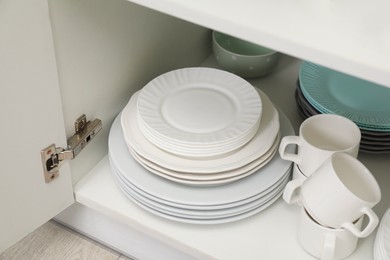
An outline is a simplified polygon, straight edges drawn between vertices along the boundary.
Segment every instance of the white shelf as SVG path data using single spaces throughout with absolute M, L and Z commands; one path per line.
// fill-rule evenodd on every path
M 123 223 L 156 239 L 163 241 L 172 247 L 197 258 L 205 259 L 209 258 L 226 259 L 314 259 L 302 250 L 297 241 L 296 234 L 298 207 L 285 204 L 281 199 L 264 211 L 252 217 L 236 222 L 218 225 L 195 225 L 178 223 L 160 218 L 145 211 L 134 204 L 119 191 L 112 178 L 110 165 L 106 156 L 90 173 L 75 186 L 76 201 L 111 218 L 116 221 Z M 283 57 L 276 72 L 267 77 L 252 81 L 253 84 L 261 88 L 271 99 L 289 118 L 297 131 L 301 121 L 296 110 L 294 98 L 296 75 L 301 61 L 288 57 Z M 375 209 L 380 217 L 389 205 L 390 190 L 385 188 L 390 186 L 390 175 L 387 170 L 390 166 L 388 155 L 363 155 L 359 158 L 372 170 L 382 189 L 382 201 Z M 356 252 L 347 259 L 360 260 L 373 260 L 372 250 L 375 233 L 369 237 L 360 240 Z M 212 57 L 202 65 L 211 67 L 215 67 L 215 62 Z
M 386 0 L 316 0 L 276 0 L 272 1 L 262 0 L 250 0 L 246 1 L 234 0 L 227 1 L 223 0 L 196 0 L 191 1 L 175 0 L 128 0 L 130 1 L 184 20 L 246 39 L 275 49 L 289 55 L 314 62 L 359 77 L 390 87 L 390 31 L 388 27 L 390 20 L 388 13 L 390 9 L 390 1 Z
M 293 259 L 309 260 L 313 258 L 302 250 L 296 238 L 296 231 L 298 211 L 298 206 L 289 206 L 280 199 L 268 209 L 254 216 L 241 221 L 218 225 L 199 225 L 183 224 L 163 219 L 147 212 L 131 202 L 119 191 L 112 178 L 108 159 L 106 156 L 75 189 L 76 198 L 78 202 L 99 212 L 115 220 L 126 224 L 135 229 L 145 233 L 153 238 L 163 241 L 172 247 L 182 251 L 197 258 L 204 259 L 210 258 L 223 259 Z M 356 252 L 347 259 L 362 260 L 372 259 L 372 250 L 374 235 L 360 241 Z
M 120 192 L 111 176 L 111 170 L 108 158 L 106 156 L 86 178 L 85 178 L 75 187 L 76 201 L 116 220 L 124 223 L 137 230 L 144 232 L 153 238 L 163 241 L 173 247 L 197 258 L 203 259 L 207 258 L 226 259 L 314 259 L 299 246 L 296 236 L 297 217 L 299 211 L 298 206 L 289 206 L 281 199 L 264 211 L 254 216 L 241 221 L 218 225 L 195 225 L 178 223 L 160 218 L 149 213 L 134 204 Z M 349 259 L 364 260 L 372 259 L 373 235 L 361 241 L 357 250 Z

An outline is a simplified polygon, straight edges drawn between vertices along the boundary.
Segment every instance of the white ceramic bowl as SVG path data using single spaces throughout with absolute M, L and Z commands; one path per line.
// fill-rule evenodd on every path
M 264 76 L 272 72 L 279 60 L 280 54 L 274 50 L 258 45 L 215 31 L 212 32 L 212 43 L 214 55 L 219 65 L 224 69 L 244 78 L 252 78 Z

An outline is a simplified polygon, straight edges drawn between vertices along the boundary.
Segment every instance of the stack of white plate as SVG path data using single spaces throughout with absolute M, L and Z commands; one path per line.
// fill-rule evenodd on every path
M 168 152 L 181 156 L 193 158 L 203 158 L 222 155 L 235 150 L 244 145 L 256 134 L 262 114 L 262 105 L 261 100 L 255 89 L 248 82 L 233 74 L 221 70 L 206 68 L 184 68 L 163 74 L 153 80 L 143 87 L 138 96 L 136 107 L 138 125 L 144 136 L 156 146 Z
M 120 122 L 120 116 L 117 117 L 112 126 L 109 136 L 109 156 L 111 165 L 117 185 L 127 197 L 137 205 L 154 214 L 168 219 L 186 223 L 199 224 L 217 224 L 235 221 L 246 218 L 264 210 L 278 199 L 290 178 L 291 168 L 291 163 L 281 159 L 277 154 L 265 165 L 261 169 L 246 177 L 224 185 L 208 187 L 183 185 L 179 183 L 162 178 L 146 169 L 131 155 L 125 140 Z M 293 135 L 294 131 L 289 121 L 284 115 L 280 114 L 281 135 Z M 221 169 L 227 165 L 220 165 Z
M 188 223 L 209 224 L 230 222 L 250 216 L 268 207 L 279 197 L 290 176 L 291 163 L 281 159 L 276 153 L 282 135 L 293 135 L 293 130 L 287 118 L 283 115 L 279 117 L 278 111 L 266 95 L 241 78 L 228 72 L 207 68 L 188 68 L 174 71 L 161 75 L 132 96 L 129 102 L 112 126 L 109 138 L 109 154 L 115 180 L 123 193 L 138 205 L 155 214 L 170 219 Z
M 384 215 L 379 226 L 376 236 L 374 244 L 374 259 L 377 260 L 386 260 L 390 259 L 390 208 L 389 208 Z
M 181 121 L 185 121 L 185 117 L 170 123 L 159 122 L 162 129 L 171 128 L 168 132 L 176 132 L 171 137 L 183 140 L 177 141 L 176 146 L 180 147 L 179 143 L 187 140 L 199 141 L 199 149 L 204 145 L 202 156 L 194 158 L 187 148 L 183 148 L 183 153 L 174 152 L 157 144 L 155 139 L 147 138 L 148 129 L 142 127 L 140 116 L 139 100 L 142 96 L 144 89 L 134 94 L 122 112 L 121 121 L 125 142 L 133 158 L 147 170 L 157 175 L 178 183 L 196 186 L 215 186 L 238 180 L 253 173 L 265 165 L 275 155 L 280 138 L 279 131 L 280 125 L 278 112 L 267 96 L 259 90 L 250 85 L 245 85 L 242 79 L 238 80 L 241 84 L 237 88 L 248 88 L 245 93 L 249 95 L 247 99 L 235 100 L 239 93 L 230 93 L 219 86 L 227 80 L 231 82 L 238 77 L 233 74 L 214 69 L 202 68 L 176 70 L 167 75 L 175 74 L 178 79 L 184 74 L 188 77 L 193 73 L 200 78 L 198 85 L 195 79 L 187 80 L 181 80 L 183 91 L 175 91 L 171 93 L 186 93 L 190 89 L 188 95 L 193 94 L 196 104 L 202 105 L 203 95 L 198 96 L 197 87 L 208 94 L 212 92 L 215 100 L 227 98 L 234 108 L 223 107 L 227 110 L 236 111 L 227 113 L 219 112 L 211 116 L 215 121 L 219 113 L 226 118 L 222 120 L 227 122 L 223 128 L 213 127 L 201 134 L 183 131 L 184 127 L 179 126 Z M 171 106 L 176 109 L 167 109 L 173 114 L 185 110 L 191 98 L 182 98 L 187 101 L 183 104 L 171 105 L 169 101 L 157 101 L 153 103 L 163 111 L 165 106 Z M 206 154 L 211 145 L 211 141 L 219 139 L 230 140 L 218 150 L 221 154 L 214 153 L 206 157 Z M 166 78 L 167 73 L 156 78 L 173 86 L 180 83 L 172 82 L 171 78 Z M 242 107 L 251 107 L 258 112 L 245 115 L 240 112 Z M 195 104 L 191 104 L 192 109 L 183 113 L 191 119 L 196 109 Z M 165 100 L 174 100 L 164 86 L 162 91 L 167 92 L 166 96 L 159 98 Z M 219 102 L 210 101 L 207 107 L 209 111 L 218 110 L 211 105 Z M 226 136 L 221 129 L 232 132 Z M 244 117 L 249 122 L 244 123 L 239 117 Z M 170 118 L 168 111 L 163 118 Z M 159 85 L 155 85 L 153 89 L 159 89 Z M 236 137 L 235 133 L 241 133 L 240 137 Z M 242 123 L 246 127 L 237 127 Z M 205 122 L 203 129 L 208 128 Z M 191 134 L 198 137 L 192 139 Z M 201 77 L 204 73 L 208 77 Z M 217 129 L 216 133 L 211 129 Z M 240 129 L 244 129 L 244 135 Z M 228 143 L 229 149 L 225 148 Z M 196 120 L 198 123 L 202 120 Z M 186 85 L 187 81 L 191 82 Z

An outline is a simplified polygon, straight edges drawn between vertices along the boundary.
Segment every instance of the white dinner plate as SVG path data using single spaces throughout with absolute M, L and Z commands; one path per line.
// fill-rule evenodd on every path
M 290 170 L 291 162 L 281 159 L 279 155 L 275 155 L 269 163 L 257 172 L 235 182 L 220 186 L 212 187 L 197 187 L 187 186 L 167 180 L 147 171 L 132 158 L 128 149 L 122 133 L 119 116 L 112 125 L 109 137 L 109 155 L 112 162 L 122 175 L 127 180 L 140 190 L 159 200 L 174 204 L 183 204 L 193 206 L 213 206 L 232 203 L 252 197 L 266 190 L 288 173 Z M 281 113 L 280 121 L 281 129 L 281 136 L 289 135 L 293 135 L 294 131 L 286 116 Z
M 256 160 L 244 166 L 234 170 L 211 174 L 207 174 L 185 173 L 173 171 L 162 167 L 141 157 L 133 150 L 129 146 L 129 150 L 134 159 L 143 166 L 150 171 L 162 177 L 185 184 L 202 185 L 214 185 L 226 183 L 237 180 L 241 178 L 245 177 L 254 172 L 258 170 L 269 162 L 275 154 L 279 145 L 280 141 L 280 135 L 278 135 L 273 144 L 271 148 L 266 153 Z
M 147 211 L 153 214 L 161 217 L 167 219 L 174 221 L 190 224 L 196 224 L 207 225 L 220 224 L 229 223 L 241 220 L 252 216 L 264 210 L 270 206 L 282 195 L 283 191 L 279 193 L 267 202 L 252 210 L 242 214 L 235 215 L 231 217 L 218 218 L 214 219 L 200 219 L 186 218 L 178 217 L 168 214 L 163 213 L 160 211 L 156 210 L 141 203 L 137 200 L 126 193 L 124 194 L 137 205 Z
M 272 190 L 278 186 L 286 179 L 290 179 L 291 175 L 291 167 L 286 171 L 284 175 L 267 189 L 262 190 L 258 193 L 252 196 L 227 203 L 222 204 L 210 205 L 194 205 L 178 203 L 166 200 L 163 198 L 154 196 L 148 193 L 136 186 L 127 179 L 124 176 L 115 165 L 113 159 L 109 156 L 111 167 L 116 173 L 120 173 L 121 177 L 122 183 L 125 183 L 127 187 L 143 197 L 147 198 L 152 201 L 154 201 L 160 205 L 169 206 L 167 207 L 177 208 L 194 211 L 214 211 L 226 209 L 241 206 L 254 201 L 264 196 Z
M 217 215 L 238 214 L 239 211 L 243 211 L 253 207 L 256 204 L 260 203 L 260 201 L 264 201 L 265 197 L 270 196 L 267 194 L 274 194 L 278 189 L 283 188 L 290 179 L 291 175 L 287 173 L 282 179 L 278 181 L 267 190 L 257 195 L 235 203 L 233 204 L 226 204 L 222 207 L 214 208 L 188 208 L 178 204 L 173 206 L 160 201 L 156 201 L 153 197 L 141 192 L 137 189 L 123 177 L 121 173 L 113 166 L 113 172 L 114 176 L 118 180 L 118 184 L 121 185 L 124 190 L 129 191 L 139 197 L 145 200 L 158 208 L 161 208 L 167 211 L 188 215 L 199 216 L 205 216 L 216 217 Z
M 243 173 L 234 175 L 230 177 L 213 179 L 209 180 L 203 180 L 185 179 L 172 176 L 173 175 L 163 173 L 159 171 L 144 164 L 136 154 L 133 154 L 130 152 L 135 160 L 147 170 L 152 173 L 171 181 L 186 185 L 202 187 L 209 187 L 214 186 L 225 185 L 231 182 L 234 182 L 238 180 L 246 177 L 256 172 L 267 164 L 272 158 L 276 153 L 277 149 L 273 149 L 267 158 L 260 164 L 254 167 Z M 202 176 L 208 176 L 207 174 Z
M 279 121 L 279 114 L 265 93 L 257 89 L 261 97 L 262 103 L 262 118 L 256 135 L 245 145 L 239 149 L 220 158 L 202 159 L 197 160 L 189 158 L 180 157 L 160 149 L 147 140 L 139 129 L 136 116 L 136 103 L 138 92 L 133 95 L 128 104 L 123 110 L 121 118 L 122 129 L 124 129 L 124 134 L 125 142 L 142 157 L 163 167 L 175 171 L 193 173 L 202 173 L 207 174 L 233 170 L 252 162 L 260 157 L 270 149 L 279 131 L 280 124 Z
M 121 174 L 117 172 L 118 173 L 114 173 L 118 180 L 118 184 L 123 188 L 122 191 L 127 193 L 135 199 L 136 199 L 141 203 L 149 207 L 162 212 L 168 214 L 179 217 L 187 218 L 202 219 L 210 219 L 230 217 L 250 211 L 258 207 L 267 202 L 271 199 L 283 189 L 289 180 L 288 176 L 282 179 L 275 188 L 272 189 L 267 193 L 257 199 L 242 205 L 214 210 L 193 210 L 182 208 L 169 206 L 169 205 L 162 204 L 150 199 L 149 197 L 145 197 L 133 190 L 127 184 L 125 179 L 122 179 Z
M 172 140 L 192 144 L 202 144 L 223 143 L 241 136 L 250 131 L 261 118 L 262 112 L 262 105 L 260 97 L 252 85 L 245 80 L 231 73 L 219 69 L 196 67 L 198 68 L 186 68 L 170 71 L 155 78 L 142 88 L 137 99 L 137 108 L 138 114 L 147 128 L 158 135 Z
M 149 202 L 142 199 L 143 198 L 138 197 L 130 192 L 128 194 L 139 202 L 148 207 L 158 211 L 164 214 L 167 214 L 175 217 L 187 219 L 202 220 L 211 220 L 215 219 L 228 218 L 247 213 L 265 204 L 266 204 L 273 198 L 283 190 L 284 186 L 282 187 L 278 187 L 278 190 L 266 195 L 262 200 L 253 202 L 253 205 L 249 206 L 248 207 L 241 210 L 237 210 L 237 212 L 230 213 L 226 214 L 221 214 L 213 216 L 207 215 L 201 215 L 203 214 L 196 215 L 192 214 L 190 215 L 174 212 L 168 211 L 162 208 L 149 203 Z

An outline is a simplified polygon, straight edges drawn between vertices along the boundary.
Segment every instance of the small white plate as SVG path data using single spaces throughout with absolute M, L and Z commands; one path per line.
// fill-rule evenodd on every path
M 261 119 L 262 111 L 261 99 L 253 86 L 243 79 L 231 73 L 219 69 L 197 67 L 180 69 L 168 72 L 157 77 L 151 81 L 140 91 L 136 106 L 139 114 L 146 127 L 158 136 L 162 136 L 176 142 L 184 142 L 190 144 L 206 144 L 223 143 L 241 136 L 248 132 Z
M 175 171 L 193 173 L 203 173 L 207 174 L 233 170 L 252 162 L 260 157 L 270 149 L 279 131 L 280 124 L 279 121 L 279 114 L 266 94 L 257 89 L 261 97 L 263 106 L 262 111 L 262 118 L 258 130 L 253 138 L 245 145 L 239 149 L 222 157 L 207 159 L 195 159 L 180 157 L 160 149 L 146 139 L 139 128 L 136 116 L 137 112 L 136 103 L 138 92 L 134 94 L 125 108 L 122 113 L 121 122 L 125 140 L 128 145 L 141 156 L 146 159 L 165 168 Z

